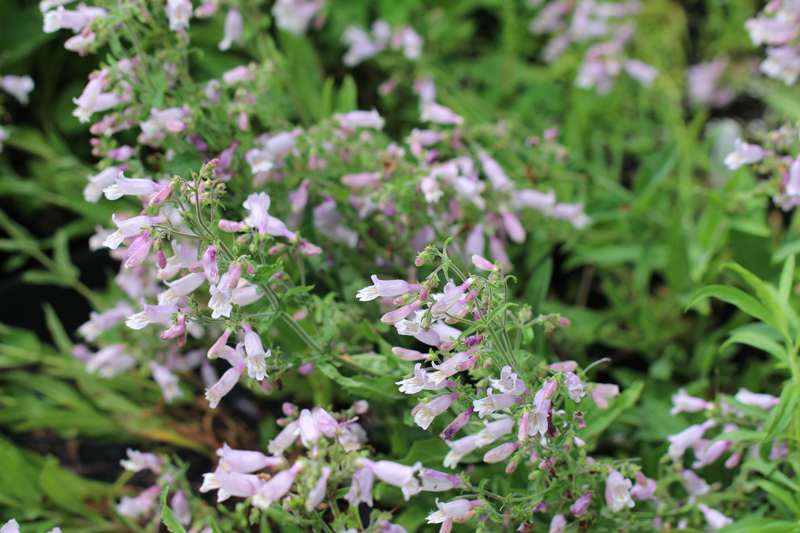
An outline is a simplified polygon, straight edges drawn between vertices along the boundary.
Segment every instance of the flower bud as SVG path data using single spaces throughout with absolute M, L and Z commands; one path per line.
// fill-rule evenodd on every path
M 515 471 L 517 466 L 517 462 L 516 461 L 512 461 L 510 462 L 509 462 L 505 470 L 507 474 L 511 474 Z
M 548 400 L 553 398 L 558 388 L 558 384 L 557 380 L 552 379 L 548 379 L 543 383 L 544 399 Z

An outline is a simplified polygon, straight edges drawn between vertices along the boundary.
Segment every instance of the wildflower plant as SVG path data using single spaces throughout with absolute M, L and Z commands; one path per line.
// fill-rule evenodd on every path
M 456 103 L 449 93 L 456 84 L 432 57 L 443 39 L 437 11 L 412 22 L 397 16 L 352 22 L 344 4 L 303 0 L 137 0 L 74 5 L 70 0 L 41 1 L 43 32 L 69 34 L 64 49 L 98 65 L 72 100 L 71 122 L 87 126 L 96 167 L 82 183 L 81 213 L 92 213 L 92 250 L 106 250 L 120 266 L 109 289 L 98 295 L 82 283 L 69 261 L 66 231 L 54 238 L 52 259 L 0 212 L 0 224 L 13 237 L 2 246 L 38 260 L 51 271 L 38 278 L 77 289 L 94 307 L 74 344 L 47 312 L 62 359 L 23 339 L 2 365 L 36 362 L 63 380 L 74 378 L 85 395 L 114 416 L 87 415 L 83 431 L 107 439 L 109 429 L 150 444 L 128 448 L 117 485 L 91 485 L 109 501 L 102 511 L 117 529 L 203 533 L 260 530 L 391 533 L 410 531 L 658 531 L 690 528 L 729 531 L 797 531 L 798 345 L 791 294 L 795 283 L 794 244 L 775 256 L 786 261 L 775 287 L 735 262 L 728 265 L 754 294 L 719 283 L 713 266 L 734 253 L 728 231 L 764 238 L 765 195 L 788 212 L 800 196 L 797 133 L 791 126 L 738 141 L 725 163 L 732 171 L 746 165 L 769 178 L 752 187 L 739 173 L 718 190 L 692 183 L 693 165 L 677 147 L 648 159 L 631 184 L 613 184 L 602 174 L 625 158 L 596 144 L 597 159 L 574 155 L 554 123 L 538 130 L 512 120 L 473 120 L 482 113 Z M 630 352 L 679 348 L 678 340 L 695 332 L 706 354 L 716 347 L 696 315 L 677 316 L 685 305 L 708 316 L 710 296 L 741 309 L 721 353 L 743 344 L 775 357 L 766 375 L 790 376 L 774 395 L 742 388 L 717 394 L 695 382 L 672 392 L 671 427 L 680 429 L 639 446 L 648 456 L 632 454 L 630 427 L 653 428 L 655 423 L 622 413 L 662 397 L 584 346 L 593 338 Z M 530 2 L 537 12 L 529 32 L 552 36 L 543 53 L 548 64 L 574 44 L 588 44 L 573 84 L 612 101 L 616 76 L 623 71 L 652 93 L 655 108 L 679 108 L 684 95 L 658 84 L 662 73 L 634 56 L 635 25 L 644 2 Z M 747 27 L 755 41 L 770 44 L 763 72 L 793 84 L 790 51 L 797 30 L 793 2 L 772 1 Z M 688 70 L 687 101 L 724 109 L 736 96 L 722 80 L 729 64 L 723 57 Z M 575 305 L 544 301 L 554 272 L 552 254 L 584 268 Z M 62 411 L 86 405 L 44 378 L 33 395 L 5 406 L 0 418 L 22 424 L 45 393 L 63 399 Z M 616 315 L 587 308 L 594 262 L 606 268 L 598 276 Z M 200 484 L 183 458 L 162 443 L 209 454 L 214 461 Z M 338 74 L 321 81 L 310 47 L 333 42 Z M 32 78 L 7 74 L 0 79 L 3 92 L 25 106 L 34 87 Z M 258 438 L 244 438 L 230 412 L 261 418 L 263 404 L 283 414 L 260 421 Z M 382 77 L 369 95 L 350 74 L 370 63 Z M 679 211 L 660 187 L 677 164 Z M 33 511 L 3 525 L 1 533 L 17 533 L 42 515 Z M 692 122 L 674 119 L 675 130 L 699 131 L 704 111 Z M 520 6 L 509 2 L 502 16 L 513 22 Z M 102 521 L 87 507 L 81 527 Z M 0 142 L 25 142 L 0 129 Z M 724 484 L 708 474 L 722 463 Z M 24 477 L 49 480 L 26 465 Z M 632 319 L 650 304 L 659 311 Z M 694 195 L 710 199 L 693 211 Z

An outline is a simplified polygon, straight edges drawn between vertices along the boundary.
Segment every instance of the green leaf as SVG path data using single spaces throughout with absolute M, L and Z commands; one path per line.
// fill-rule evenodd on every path
M 613 421 L 621 415 L 623 411 L 627 410 L 635 404 L 644 388 L 644 381 L 637 381 L 630 387 L 617 397 L 609 402 L 611 404 L 610 408 L 605 410 L 599 409 L 593 409 L 588 411 L 586 415 L 586 427 L 584 430 L 585 434 L 593 437 L 597 436 L 607 429 Z
M 748 517 L 717 530 L 717 533 L 793 533 L 800 528 L 796 523 L 785 521 L 778 521 L 768 518 L 756 518 Z
M 252 284 L 260 285 L 268 282 L 274 274 L 283 270 L 283 262 L 282 258 L 279 258 L 273 265 L 263 265 L 257 268 L 251 280 Z
M 787 305 L 793 284 L 795 265 L 795 255 L 793 254 L 788 256 L 784 264 L 781 275 L 779 285 L 779 301 L 781 305 Z
M 752 330 L 741 330 L 733 333 L 724 344 L 720 347 L 720 351 L 735 343 L 747 345 L 769 353 L 788 366 L 789 362 L 785 348 L 780 344 L 774 340 L 763 334 Z
M 357 109 L 357 87 L 352 75 L 346 75 L 338 92 L 336 110 L 341 113 L 346 113 Z
M 772 293 L 764 282 L 754 274 L 735 262 L 724 263 L 723 267 L 730 269 L 738 273 L 755 292 L 758 299 L 772 316 L 776 323 L 780 325 L 779 331 L 786 335 L 786 320 L 780 307 L 777 303 Z
M 314 284 L 309 286 L 297 286 L 290 289 L 284 294 L 284 298 L 287 298 L 295 294 L 307 292 L 311 291 L 314 287 Z
M 739 430 L 737 431 L 723 433 L 717 436 L 711 441 L 712 443 L 718 441 L 723 440 L 736 442 L 743 441 L 759 441 L 764 437 L 764 432 L 748 430 Z
M 764 480 L 758 480 L 756 484 L 768 493 L 787 505 L 796 516 L 800 516 L 800 506 L 793 495 L 776 484 L 770 481 Z
M 402 394 L 398 392 L 395 382 L 395 378 L 391 377 L 374 379 L 361 376 L 347 377 L 341 374 L 335 367 L 326 363 L 317 365 L 319 370 L 339 385 L 348 389 L 351 393 L 365 396 L 371 398 L 396 400 L 402 397 Z
M 771 316 L 765 307 L 756 299 L 738 288 L 722 285 L 709 285 L 698 290 L 692 297 L 685 310 L 687 310 L 700 301 L 706 298 L 713 297 L 736 306 L 743 312 L 768 324 L 779 330 L 777 322 Z
M 72 350 L 74 346 L 64 328 L 55 311 L 49 303 L 45 303 L 43 306 L 45 314 L 46 322 L 48 328 L 57 346 L 62 353 L 69 354 Z
M 66 287 L 70 285 L 70 282 L 60 275 L 50 271 L 37 269 L 35 270 L 27 270 L 22 274 L 22 278 L 26 283 L 37 284 L 51 284 Z
M 800 387 L 790 384 L 786 384 L 782 390 L 779 404 L 773 407 L 765 423 L 764 429 L 765 435 L 761 443 L 770 442 L 788 425 L 795 413 L 800 396 Z
M 222 531 L 216 522 L 213 517 L 209 516 L 208 519 L 209 527 L 211 528 L 212 532 L 213 533 L 222 533 Z
M 170 488 L 167 486 L 162 493 L 160 499 L 162 510 L 162 519 L 164 524 L 171 533 L 187 533 L 184 527 L 178 520 L 169 506 L 167 504 L 167 494 Z

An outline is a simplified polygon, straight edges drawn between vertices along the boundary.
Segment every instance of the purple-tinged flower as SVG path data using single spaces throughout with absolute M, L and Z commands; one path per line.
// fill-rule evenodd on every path
M 277 27 L 294 35 L 301 37 L 305 34 L 312 20 L 321 7 L 319 2 L 303 0 L 277 0 L 272 9 L 272 14 L 275 19 L 275 23 Z
M 477 448 L 476 435 L 470 435 L 454 441 L 450 440 L 446 441 L 447 445 L 451 448 L 444 460 L 443 464 L 445 467 L 454 468 L 457 466 L 460 459 L 472 452 Z
M 372 111 L 354 111 L 339 115 L 339 123 L 341 128 L 348 132 L 354 132 L 356 128 L 369 128 L 377 130 L 381 130 L 385 124 L 385 120 L 378 114 L 377 110 L 373 109 Z
M 474 354 L 477 348 L 473 348 L 465 352 L 459 352 L 449 358 L 440 364 L 432 363 L 433 368 L 437 370 L 427 376 L 436 386 L 444 380 L 457 373 L 471 368 L 474 364 L 477 358 Z
M 120 464 L 126 471 L 139 472 L 143 470 L 150 470 L 156 474 L 161 474 L 163 470 L 163 465 L 167 460 L 150 453 L 145 453 L 128 448 L 127 453 L 128 459 L 120 460 Z
M 477 254 L 472 254 L 472 262 L 475 267 L 487 271 L 496 271 L 496 266 L 488 260 Z
M 175 399 L 181 398 L 185 395 L 183 391 L 178 385 L 180 379 L 176 376 L 167 368 L 154 362 L 150 362 L 150 366 L 154 379 L 160 388 L 167 404 L 171 403 Z
M 392 297 L 401 295 L 410 292 L 420 290 L 421 286 L 418 284 L 410 284 L 403 280 L 379 280 L 376 275 L 370 276 L 374 284 L 358 291 L 356 295 L 360 302 L 370 301 L 380 297 Z
M 42 13 L 45 13 L 51 9 L 55 8 L 61 5 L 66 5 L 76 0 L 40 0 L 39 7 Z
M 364 187 L 377 184 L 381 178 L 381 174 L 378 172 L 363 172 L 361 173 L 349 174 L 342 176 L 341 180 L 342 184 L 352 188 Z
M 352 476 L 350 489 L 344 498 L 353 507 L 357 507 L 361 502 L 366 503 L 369 507 L 373 506 L 372 490 L 374 481 L 374 476 L 371 469 L 365 466 L 356 470 Z
M 715 420 L 708 420 L 702 424 L 694 425 L 675 435 L 671 435 L 666 438 L 671 442 L 668 451 L 668 455 L 675 461 L 681 460 L 686 450 L 703 437 L 705 431 L 715 425 Z
M 743 404 L 757 407 L 764 410 L 769 410 L 774 406 L 780 403 L 780 399 L 774 396 L 767 394 L 760 394 L 754 393 L 744 388 L 740 388 L 736 395 L 734 397 L 735 400 Z
M 469 278 L 459 286 L 452 288 L 436 301 L 431 308 L 431 313 L 436 317 L 443 317 L 451 310 L 458 305 L 459 301 L 463 298 L 467 288 L 471 286 L 475 280 L 475 278 Z
M 629 59 L 623 63 L 622 68 L 633 78 L 642 85 L 646 87 L 650 87 L 655 79 L 658 75 L 658 69 L 641 61 L 633 59 Z
M 764 43 L 775 46 L 785 45 L 797 37 L 800 26 L 793 21 L 789 20 L 782 20 L 778 18 L 769 18 L 762 16 L 758 16 L 760 17 L 747 20 L 745 26 L 754 45 L 759 46 Z
M 463 481 L 462 477 L 449 475 L 445 473 L 430 469 L 422 468 L 418 476 L 421 482 L 421 490 L 431 492 L 441 492 L 451 490 L 455 488 L 461 488 Z
M 186 30 L 189 26 L 193 10 L 192 4 L 190 0 L 167 0 L 165 8 L 166 13 L 169 20 L 169 27 L 171 31 L 182 32 Z
M 731 170 L 735 170 L 746 164 L 752 164 L 758 162 L 771 153 L 757 145 L 745 143 L 740 139 L 735 139 L 735 150 L 725 158 L 724 163 Z
M 387 519 L 381 519 L 378 523 L 380 529 L 378 533 L 409 533 L 406 529 L 399 525 L 390 523 Z
M 205 397 L 209 402 L 212 409 L 217 407 L 221 399 L 231 391 L 241 377 L 246 365 L 245 361 L 236 366 L 226 371 L 217 383 L 205 392 Z
M 90 342 L 96 340 L 101 334 L 114 326 L 119 322 L 126 318 L 126 316 L 133 313 L 133 309 L 126 301 L 119 301 L 116 306 L 102 313 L 90 312 L 90 320 L 85 323 L 78 328 L 78 333 Z
M 11 519 L 3 525 L 0 529 L 0 533 L 20 533 L 19 526 L 18 522 L 14 519 Z
M 468 410 L 461 413 L 443 430 L 439 437 L 445 440 L 449 440 L 462 428 L 469 422 L 471 415 L 474 411 L 474 407 L 470 407 Z
M 171 322 L 174 314 L 178 313 L 179 309 L 176 305 L 150 305 L 144 304 L 144 311 L 128 316 L 126 322 L 126 326 L 135 330 L 142 329 L 151 323 L 163 324 Z
M 421 463 L 419 462 L 412 466 L 408 466 L 393 462 L 384 460 L 375 462 L 363 459 L 367 468 L 370 468 L 375 477 L 388 484 L 400 488 L 407 502 L 411 496 L 420 492 L 421 489 L 419 481 L 415 475 L 421 468 Z
M 425 431 L 437 416 L 443 413 L 449 408 L 453 401 L 460 397 L 460 393 L 452 393 L 454 394 L 440 396 L 426 403 L 421 403 L 414 417 L 414 422 Z
M 242 16 L 238 9 L 232 7 L 228 12 L 224 24 L 224 34 L 223 39 L 218 46 L 219 50 L 224 51 L 228 50 L 234 42 L 240 45 L 244 45 L 243 32 L 243 25 L 244 21 Z
M 490 157 L 484 152 L 479 152 L 479 158 L 481 162 L 484 174 L 488 177 L 494 189 L 498 191 L 510 191 L 513 187 L 513 183 L 503 170 L 497 161 Z
M 244 474 L 249 474 L 266 468 L 275 467 L 283 464 L 284 460 L 282 457 L 271 457 L 257 451 L 241 450 L 232 449 L 226 442 L 222 447 L 216 450 L 216 455 L 220 457 L 220 463 L 219 468 L 226 471 L 233 471 Z
M 696 460 L 692 465 L 692 469 L 698 469 L 711 464 L 717 460 L 724 453 L 730 448 L 731 441 L 720 440 L 712 443 L 708 440 L 704 439 L 700 439 L 693 444 Z M 725 429 L 723 429 L 723 433 L 731 431 L 735 431 L 739 428 L 732 424 L 726 424 Z M 737 429 L 728 429 L 731 426 Z
M 608 506 L 613 511 L 619 511 L 626 507 L 633 507 L 634 503 L 629 492 L 632 483 L 629 479 L 625 479 L 619 472 L 612 470 L 606 480 L 606 489 L 605 494 Z
M 299 425 L 301 442 L 308 449 L 313 447 L 320 436 L 320 430 L 317 425 L 316 420 L 308 409 L 303 409 L 300 414 L 298 421 Z
M 243 204 L 244 208 L 249 211 L 249 215 L 244 220 L 245 224 L 256 229 L 261 234 L 267 234 L 267 225 L 270 219 L 268 212 L 271 201 L 269 195 L 263 192 L 250 194 Z
M 347 27 L 342 37 L 342 41 L 349 47 L 343 59 L 344 66 L 354 67 L 363 61 L 372 57 L 384 49 L 386 44 L 379 39 L 374 41 L 368 33 L 357 27 L 352 25 Z M 381 23 L 386 24 L 382 21 L 376 21 L 376 28 L 382 28 Z
M 522 416 L 519 420 L 518 439 L 523 442 L 527 440 L 529 436 L 530 426 L 530 411 L 526 408 L 525 408 Z
M 514 242 L 520 243 L 524 242 L 526 237 L 526 232 L 516 215 L 506 210 L 500 212 L 507 235 Z
M 436 502 L 438 510 L 427 517 L 428 524 L 443 523 L 447 519 L 453 519 L 461 516 L 469 512 L 475 507 L 483 505 L 483 502 L 479 500 L 472 500 L 461 499 L 446 503 L 440 503 L 437 497 Z
M 260 381 L 268 377 L 266 370 L 266 358 L 272 355 L 270 349 L 265 352 L 260 337 L 251 328 L 248 324 L 244 324 L 245 334 L 245 350 L 247 354 L 246 364 L 249 377 Z
M 2 77 L 0 80 L 0 88 L 10 94 L 22 105 L 27 105 L 29 101 L 28 95 L 34 88 L 34 84 L 33 79 L 29 76 L 22 76 L 8 75 Z
M 294 482 L 296 476 L 303 468 L 303 464 L 299 461 L 290 468 L 275 475 L 260 488 L 254 496 L 252 502 L 253 506 L 263 510 L 268 509 L 271 504 L 283 498 L 288 492 Z
M 670 411 L 671 417 L 681 412 L 699 412 L 708 409 L 712 404 L 700 398 L 690 396 L 683 387 L 677 393 L 672 395 L 671 399 L 674 406 Z
M 255 75 L 248 66 L 238 66 L 223 73 L 222 78 L 224 83 L 228 85 L 233 85 L 253 80 L 255 79 Z
M 117 375 L 130 369 L 136 365 L 136 358 L 124 352 L 126 346 L 121 344 L 107 346 L 91 356 L 86 362 L 86 371 L 91 374 L 97 373 L 102 377 L 108 379 L 112 378 Z
M 527 390 L 525 383 L 520 379 L 518 379 L 517 373 L 512 373 L 512 369 L 508 364 L 501 369 L 500 379 L 490 379 L 491 385 L 500 392 L 506 394 L 510 394 L 515 396 L 519 396 Z
M 264 480 L 256 475 L 248 474 L 242 474 L 232 470 L 226 470 L 219 468 L 212 474 L 204 474 L 204 481 L 203 485 L 200 489 L 201 492 L 207 492 L 215 488 L 219 489 L 217 496 L 217 503 L 227 500 L 232 496 L 237 497 L 246 498 L 254 496 L 257 492 L 264 484 Z
M 281 454 L 296 441 L 300 434 L 299 421 L 293 421 L 286 425 L 286 427 L 268 444 L 268 452 L 276 456 Z
M 511 199 L 511 204 L 515 206 L 531 208 L 541 212 L 547 215 L 551 214 L 556 203 L 556 196 L 551 189 L 548 193 L 544 193 L 530 189 L 516 190 Z
M 555 515 L 551 521 L 549 528 L 548 533 L 562 533 L 567 525 L 566 519 L 563 513 Z
M 486 452 L 483 458 L 484 462 L 489 463 L 497 463 L 505 460 L 518 449 L 521 443 L 520 440 L 512 443 L 506 443 L 496 447 Z
M 171 501 L 170 506 L 175 516 L 182 525 L 187 526 L 191 523 L 192 519 L 191 514 L 187 500 L 183 491 L 181 490 L 176 492 Z
M 575 373 L 567 371 L 564 383 L 571 399 L 577 403 L 579 403 L 581 398 L 585 395 L 586 390 L 584 385 L 580 378 Z
M 550 370 L 557 371 L 562 370 L 566 372 L 575 372 L 578 367 L 578 363 L 574 361 L 563 361 L 552 364 L 549 366 Z
M 304 210 L 308 200 L 309 194 L 309 181 L 305 178 L 296 190 L 288 194 L 288 199 L 290 203 L 292 213 L 299 213 Z
M 44 24 L 43 31 L 46 33 L 53 33 L 61 29 L 69 29 L 77 34 L 91 21 L 99 16 L 103 16 L 108 13 L 100 8 L 87 8 L 77 11 L 66 10 L 63 6 L 59 5 L 57 9 L 46 12 L 44 16 Z
M 124 256 L 124 268 L 129 269 L 136 268 L 142 265 L 151 251 L 154 241 L 146 231 L 140 235 L 128 248 Z
M 582 517 L 586 512 L 591 502 L 591 492 L 587 492 L 587 493 L 578 498 L 575 502 L 570 508 L 570 512 L 577 518 Z
M 736 468 L 739 464 L 741 460 L 742 455 L 740 451 L 736 451 L 725 461 L 724 466 L 729 469 Z
M 800 53 L 796 47 L 790 46 L 783 46 L 779 47 L 771 47 L 767 48 L 767 56 L 760 66 L 761 72 L 770 77 L 780 79 L 787 85 L 793 85 L 800 74 Z
M 208 0 L 200 6 L 194 10 L 194 16 L 202 19 L 209 18 L 215 14 L 217 10 L 218 4 L 218 0 Z
M 123 145 L 123 146 L 113 149 L 108 152 L 108 157 L 116 161 L 121 162 L 127 161 L 131 157 L 136 153 L 136 149 L 127 145 Z
M 558 381 L 554 379 L 546 379 L 543 383 L 542 387 L 543 395 L 544 400 L 551 400 L 555 395 L 558 389 Z
M 322 466 L 320 477 L 308 494 L 305 507 L 308 513 L 313 512 L 316 507 L 321 504 L 327 492 L 327 481 L 331 473 L 331 468 L 327 466 Z
M 496 411 L 506 409 L 515 404 L 517 399 L 512 394 L 493 394 L 493 389 L 489 387 L 486 398 L 475 400 L 473 401 L 473 405 L 479 416 L 481 418 Z
M 341 222 L 343 217 L 336 208 L 336 202 L 329 195 L 322 203 L 313 209 L 314 225 L 321 234 L 336 242 L 345 242 L 351 249 L 357 245 L 359 238 L 358 234 L 342 225 Z
M 105 188 L 113 184 L 120 171 L 126 169 L 127 165 L 111 166 L 95 175 L 91 175 L 87 176 L 89 182 L 83 192 L 84 199 L 88 202 L 93 203 L 97 203 L 102 195 Z
M 393 355 L 399 359 L 406 361 L 419 361 L 428 359 L 431 356 L 428 353 L 424 354 L 415 350 L 407 349 L 400 347 L 393 347 L 392 350 Z
M 202 261 L 203 267 L 206 277 L 212 285 L 219 283 L 219 273 L 217 255 L 217 246 L 210 246 L 202 253 Z
M 140 520 L 150 516 L 153 510 L 154 504 L 156 499 L 161 492 L 161 488 L 155 485 L 139 493 L 138 497 L 132 498 L 127 496 L 123 496 L 116 509 L 119 514 L 136 520 Z M 0 530 L 3 533 L 7 532 Z
M 166 216 L 151 217 L 145 216 L 138 216 L 123 220 L 119 220 L 113 213 L 112 220 L 118 229 L 107 237 L 102 244 L 111 249 L 115 249 L 122 243 L 124 239 L 140 235 L 145 230 L 155 224 L 166 221 Z
M 512 432 L 515 423 L 511 417 L 506 417 L 490 422 L 485 422 L 485 427 L 475 435 L 476 443 L 477 447 L 483 447 L 494 442 L 504 436 Z
M 423 107 L 420 119 L 423 122 L 431 122 L 444 125 L 461 125 L 464 121 L 463 117 L 457 114 L 450 108 L 434 102 L 429 102 Z
M 701 504 L 697 506 L 703 514 L 707 523 L 707 531 L 715 531 L 733 523 L 734 520 L 724 515 L 719 511 L 711 508 L 704 504 Z
M 654 495 L 658 485 L 656 481 L 647 477 L 640 471 L 635 473 L 635 478 L 637 482 L 630 490 L 631 497 L 636 500 L 647 500 L 654 499 Z
M 570 222 L 576 229 L 581 229 L 588 225 L 591 221 L 591 218 L 586 215 L 583 211 L 584 206 L 582 202 L 574 204 L 564 203 L 559 203 L 554 206 L 551 215 L 553 218 Z
M 187 275 L 174 281 L 167 283 L 168 290 L 160 294 L 158 298 L 160 305 L 171 304 L 177 303 L 181 297 L 189 295 L 202 285 L 205 281 L 205 272 L 195 272 Z
M 690 497 L 690 501 L 694 501 L 697 497 L 708 493 L 710 490 L 708 483 L 691 470 L 683 469 L 681 475 L 684 480 L 684 486 Z
M 543 436 L 545 435 L 548 429 L 548 419 L 551 406 L 551 400 L 546 399 L 544 388 L 541 388 L 534 396 L 533 402 L 535 407 L 532 413 L 529 430 L 529 436 L 534 437 L 538 435 Z
M 596 383 L 594 389 L 592 389 L 591 394 L 592 399 L 599 409 L 604 409 L 608 408 L 608 404 L 607 399 L 615 397 L 619 395 L 619 388 L 617 385 Z
M 232 290 L 231 293 L 231 303 L 241 306 L 246 306 L 259 300 L 266 294 L 258 285 L 248 285 Z

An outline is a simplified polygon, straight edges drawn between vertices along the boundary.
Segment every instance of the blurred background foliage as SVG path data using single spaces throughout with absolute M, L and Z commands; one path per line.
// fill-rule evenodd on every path
M 780 383 L 774 363 L 758 350 L 737 345 L 721 348 L 729 333 L 750 320 L 731 306 L 709 300 L 686 314 L 684 308 L 697 288 L 710 283 L 742 284 L 719 266 L 733 259 L 769 282 L 778 279 L 781 260 L 800 244 L 798 223 L 754 193 L 760 179 L 744 168 L 731 173 L 720 162 L 732 146 L 731 129 L 756 119 L 771 124 L 800 119 L 800 107 L 790 89 L 753 75 L 759 63 L 743 25 L 762 5 L 752 0 L 645 0 L 630 54 L 658 68 L 656 83 L 647 90 L 623 75 L 605 97 L 574 87 L 573 80 L 586 47 L 573 46 L 553 65 L 539 59 L 547 38 L 528 32 L 535 10 L 524 2 L 503 0 L 382 0 L 368 2 L 331 2 L 324 26 L 302 40 L 269 27 L 260 29 L 282 54 L 288 104 L 283 114 L 300 125 L 310 125 L 338 110 L 376 108 L 387 120 L 386 132 L 400 140 L 419 122 L 412 82 L 421 74 L 435 78 L 439 100 L 474 124 L 500 121 L 523 137 L 556 126 L 572 160 L 563 177 L 571 192 L 578 182 L 594 224 L 582 231 L 555 233 L 552 227 L 528 227 L 528 241 L 508 249 L 517 269 L 516 296 L 539 313 L 559 312 L 573 325 L 550 336 L 538 331 L 534 351 L 551 359 L 576 359 L 583 365 L 608 356 L 599 380 L 620 383 L 627 396 L 609 418 L 613 443 L 598 443 L 603 454 L 652 457 L 651 469 L 666 446 L 665 437 L 686 427 L 687 419 L 669 416 L 669 395 L 682 385 L 693 395 L 734 392 L 741 386 L 765 393 Z M 44 532 L 56 522 L 78 531 L 124 530 L 135 526 L 113 519 L 109 498 L 121 492 L 117 462 L 132 443 L 180 452 L 199 473 L 210 464 L 210 451 L 224 439 L 233 447 L 263 446 L 275 431 L 274 421 L 280 401 L 335 403 L 338 389 L 319 371 L 307 381 L 287 384 L 266 403 L 239 391 L 241 402 L 221 407 L 212 421 L 202 403 L 189 399 L 166 408 L 154 383 L 129 374 L 106 380 L 86 374 L 82 364 L 69 358 L 74 330 L 85 321 L 91 306 L 74 287 L 105 288 L 115 267 L 105 251 L 89 252 L 87 239 L 97 224 L 107 224 L 114 206 L 85 203 L 81 192 L 93 167 L 88 128 L 71 115 L 77 97 L 104 55 L 81 57 L 63 48 L 66 32 L 43 34 L 41 13 L 33 0 L 0 1 L 0 74 L 31 74 L 37 85 L 26 108 L 4 95 L 2 115 L 11 135 L 0 158 L 0 248 L 3 272 L 0 294 L 0 396 L 0 508 L 0 518 L 36 519 Z M 382 55 L 349 70 L 342 64 L 344 28 L 352 23 L 366 27 L 378 17 L 393 25 L 407 22 L 426 39 L 424 55 L 415 66 Z M 731 105 L 714 111 L 691 105 L 686 98 L 686 67 L 719 56 L 730 58 L 739 93 Z M 442 442 L 414 426 L 407 416 L 393 427 L 367 420 L 374 448 L 408 461 L 447 450 Z M 197 50 L 196 75 L 204 80 L 251 59 L 244 51 L 221 53 L 216 48 L 223 20 L 193 21 L 190 33 Z M 408 407 L 396 395 L 360 382 L 338 381 L 348 391 L 401 418 Z M 497 158 L 509 174 L 537 179 L 513 157 L 498 150 Z M 402 82 L 394 93 L 380 97 L 376 88 L 391 75 Z M 56 263 L 62 276 L 50 275 L 38 264 L 43 257 Z M 491 476 L 494 467 L 483 465 L 473 475 Z

